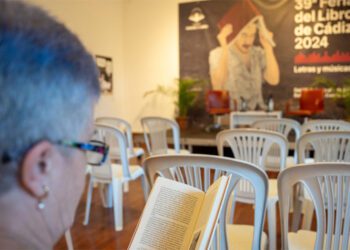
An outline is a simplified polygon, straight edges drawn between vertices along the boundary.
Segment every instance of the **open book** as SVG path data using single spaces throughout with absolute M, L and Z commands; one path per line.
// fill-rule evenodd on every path
M 180 249 L 208 249 L 215 230 L 223 203 L 229 185 L 230 176 L 222 176 L 211 185 L 206 192 L 188 185 L 164 178 L 158 177 L 147 202 L 137 228 L 128 249 L 147 250 Z

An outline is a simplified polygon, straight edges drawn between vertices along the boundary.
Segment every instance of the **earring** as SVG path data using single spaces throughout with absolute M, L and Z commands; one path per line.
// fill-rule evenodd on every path
M 40 198 L 39 196 L 37 207 L 40 211 L 41 210 L 45 209 L 45 205 L 44 200 L 48 195 L 49 191 L 49 187 L 47 185 L 43 185 L 43 189 L 44 193 Z

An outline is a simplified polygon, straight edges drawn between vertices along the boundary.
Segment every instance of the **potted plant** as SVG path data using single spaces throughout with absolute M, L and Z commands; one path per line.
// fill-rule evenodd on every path
M 334 97 L 334 100 L 337 106 L 342 108 L 346 117 L 346 119 L 349 119 L 350 115 L 350 78 L 347 78 L 343 80 L 341 85 L 339 86 L 333 81 L 324 76 L 318 76 L 317 78 L 316 76 L 311 87 L 324 88 L 325 88 L 329 89 L 329 93 Z
M 339 105 L 343 108 L 344 108 L 345 115 L 347 120 L 349 120 L 350 114 L 350 78 L 347 78 L 343 80 L 341 88 L 336 88 L 335 94 L 336 93 L 335 97 L 337 101 L 338 105 Z
M 176 83 L 175 87 L 167 87 L 162 85 L 158 85 L 156 89 L 149 91 L 144 94 L 144 97 L 153 94 L 157 93 L 167 95 L 174 99 L 174 103 L 176 107 L 176 119 L 181 129 L 186 129 L 188 126 L 188 113 L 189 109 L 193 106 L 197 98 L 199 91 L 201 91 L 200 85 L 204 82 L 202 80 L 186 77 L 188 78 L 182 78 L 176 79 Z
M 313 81 L 311 85 L 311 87 L 316 88 L 327 88 L 331 89 L 332 92 L 336 89 L 337 85 L 330 79 L 324 76 L 316 76 Z

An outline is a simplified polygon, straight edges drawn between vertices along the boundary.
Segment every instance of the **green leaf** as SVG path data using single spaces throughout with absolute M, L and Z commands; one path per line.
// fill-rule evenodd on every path
M 171 86 L 157 85 L 156 89 L 145 92 L 143 96 L 146 97 L 150 95 L 156 94 L 160 94 L 168 96 L 175 99 L 174 103 L 177 107 L 179 117 L 180 116 L 187 116 L 189 110 L 195 103 L 199 93 L 202 91 L 202 86 L 206 83 L 202 80 L 191 78 L 180 78 L 175 81 L 176 86 L 172 87 Z

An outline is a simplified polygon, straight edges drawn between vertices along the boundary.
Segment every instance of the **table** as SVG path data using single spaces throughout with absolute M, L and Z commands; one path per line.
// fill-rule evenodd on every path
M 277 111 L 268 112 L 264 111 L 260 111 L 232 112 L 230 114 L 230 128 L 234 128 L 238 126 L 250 126 L 256 121 L 261 119 L 270 118 L 281 118 L 282 116 L 282 111 L 275 110 Z

